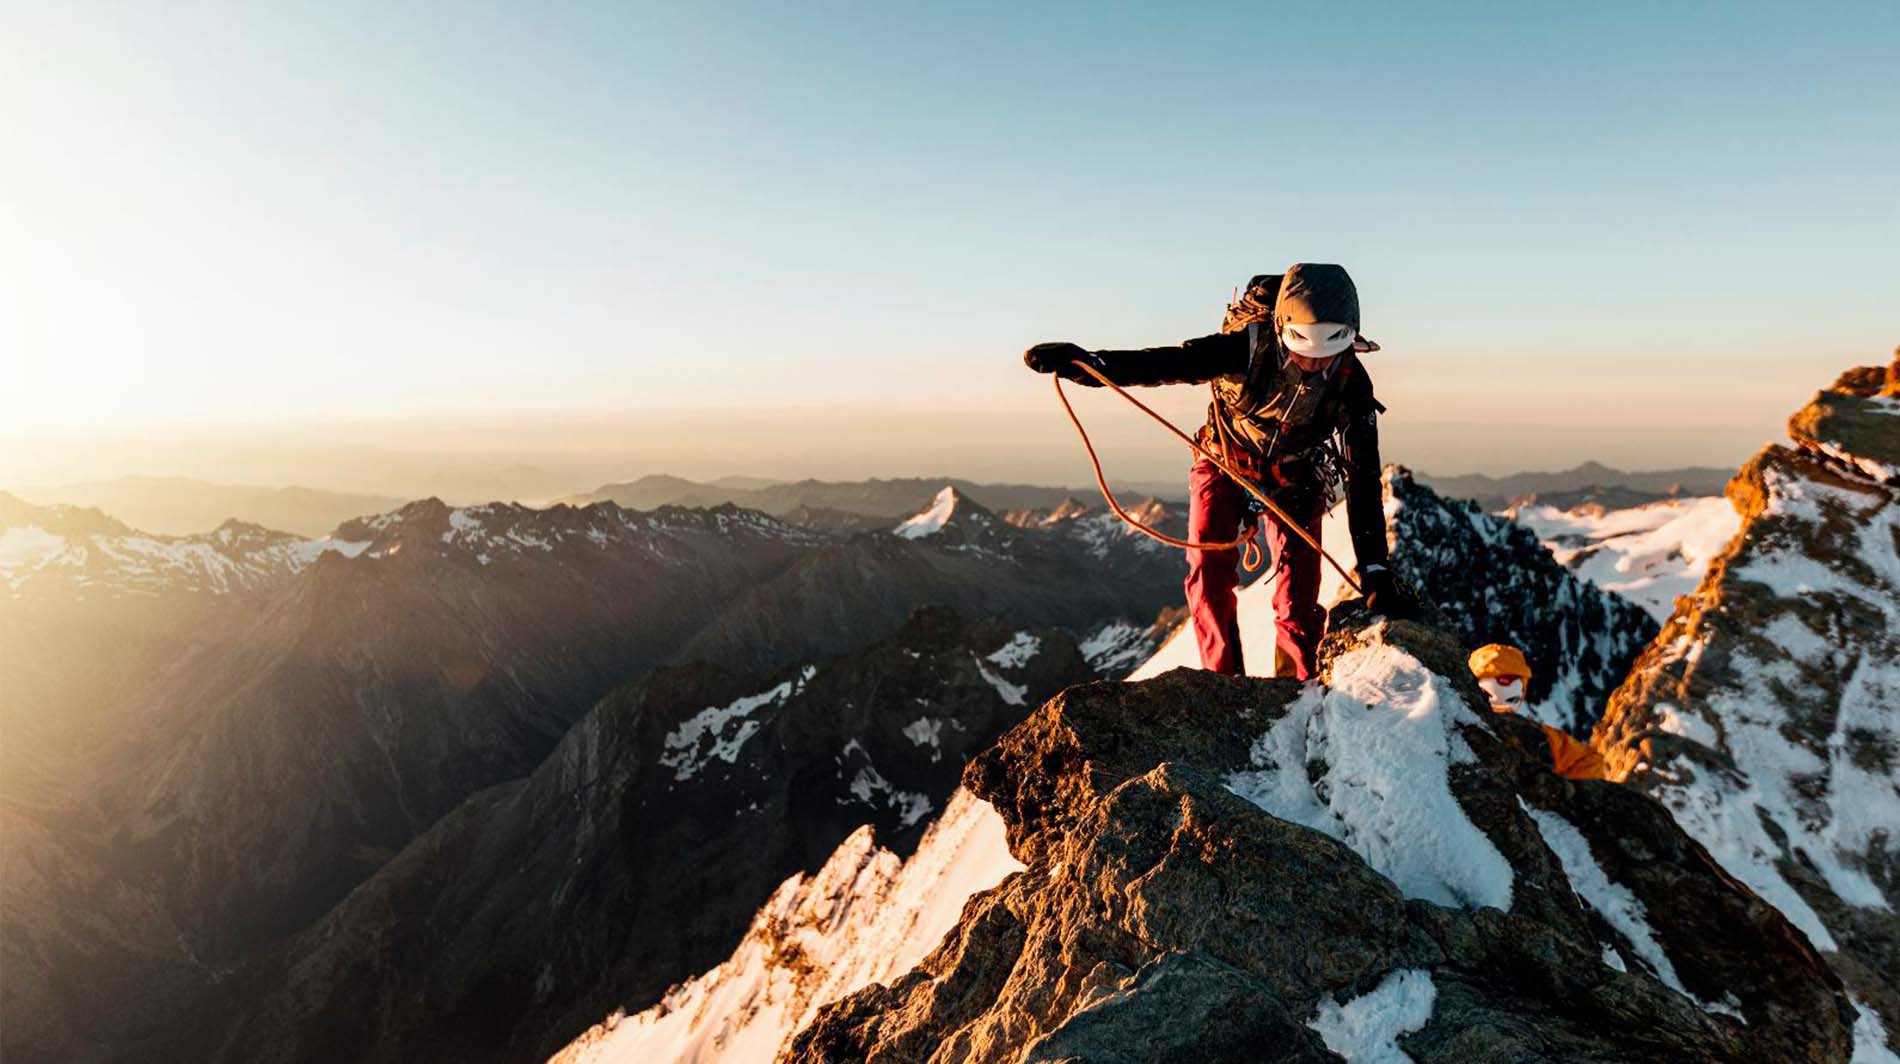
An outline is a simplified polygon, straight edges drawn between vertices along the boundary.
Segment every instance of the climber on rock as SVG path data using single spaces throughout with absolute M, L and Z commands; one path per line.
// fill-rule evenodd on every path
M 1344 267 L 1300 262 L 1281 275 L 1258 275 L 1228 308 L 1221 332 L 1164 348 L 1088 351 L 1072 343 L 1039 343 L 1025 352 L 1024 361 L 1033 370 L 1097 388 L 1101 382 L 1075 364 L 1082 361 L 1120 386 L 1145 386 L 1212 382 L 1212 403 L 1197 442 L 1253 481 L 1318 543 L 1323 513 L 1344 493 L 1359 582 L 1371 610 L 1395 615 L 1401 606 L 1389 571 L 1376 416 L 1383 410 L 1357 353 L 1378 349 L 1359 336 L 1360 312 L 1356 287 Z M 1189 475 L 1189 540 L 1199 543 L 1230 543 L 1258 519 L 1276 569 L 1276 674 L 1305 680 L 1317 672 L 1317 651 L 1327 615 L 1319 602 L 1320 553 L 1213 463 L 1197 456 Z M 1189 549 L 1185 588 L 1203 668 L 1234 675 L 1245 673 L 1237 622 L 1238 550 Z
M 1515 713 L 1524 708 L 1527 700 L 1526 689 L 1532 673 L 1524 654 L 1517 648 L 1503 644 L 1488 644 L 1473 652 L 1468 659 L 1468 666 L 1489 699 L 1494 713 Z M 1559 728 L 1539 722 L 1548 744 L 1554 772 L 1571 780 L 1601 780 L 1606 778 L 1606 763 L 1596 751 Z

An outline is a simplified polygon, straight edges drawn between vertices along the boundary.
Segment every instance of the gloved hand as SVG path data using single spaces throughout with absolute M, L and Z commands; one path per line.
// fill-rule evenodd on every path
M 1403 591 L 1399 589 L 1390 571 L 1382 568 L 1360 575 L 1360 584 L 1365 597 L 1366 608 L 1372 613 L 1380 614 L 1392 619 L 1415 619 L 1415 609 Z
M 1034 345 L 1024 352 L 1024 364 L 1035 372 L 1056 374 L 1066 379 L 1085 386 L 1100 387 L 1100 381 L 1072 365 L 1078 359 L 1099 367 L 1099 361 L 1089 352 L 1075 344 L 1064 342 L 1050 342 Z

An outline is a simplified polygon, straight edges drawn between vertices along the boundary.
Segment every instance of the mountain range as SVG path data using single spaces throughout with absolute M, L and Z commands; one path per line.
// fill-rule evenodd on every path
M 1542 501 L 1564 510 L 1595 501 L 1621 507 L 1681 496 L 1719 495 L 1734 471 L 1716 467 L 1689 467 L 1648 471 L 1621 471 L 1590 460 L 1566 471 L 1522 472 L 1495 477 L 1482 474 L 1438 475 L 1419 473 L 1418 480 L 1444 495 L 1472 500 L 1485 510 L 1497 510 L 1528 501 Z
M 576 507 L 603 500 L 641 511 L 666 506 L 711 507 L 729 503 L 786 518 L 794 523 L 845 531 L 866 531 L 916 510 L 946 484 L 1003 512 L 1058 509 L 1078 494 L 1094 499 L 1093 490 L 1022 484 L 991 484 L 946 477 L 918 477 L 856 481 L 784 480 L 736 475 L 701 482 L 669 475 L 651 475 L 556 499 Z M 184 477 L 127 476 L 112 480 L 15 487 L 10 493 L 20 500 L 43 506 L 63 505 L 97 509 L 146 532 L 180 537 L 208 531 L 232 520 L 309 537 L 321 536 L 349 518 L 398 509 L 406 500 L 395 496 L 284 486 L 221 484 Z M 1590 461 L 1571 470 L 1512 474 L 1505 476 L 1416 474 L 1419 480 L 1445 495 L 1472 499 L 1490 511 L 1529 501 L 1567 510 L 1593 503 L 1616 509 L 1672 497 L 1718 495 L 1730 471 L 1700 467 L 1646 472 L 1621 471 Z M 1119 494 L 1181 500 L 1183 485 L 1175 483 L 1118 484 Z M 1099 500 L 1080 505 L 1099 509 Z
M 216 528 L 230 519 L 304 536 L 319 536 L 349 518 L 392 510 L 402 505 L 403 498 L 368 493 L 327 491 L 299 486 L 271 486 L 223 484 L 183 477 L 127 476 L 111 480 L 17 487 L 10 493 L 23 501 L 47 506 L 62 505 L 99 509 L 141 530 L 162 535 L 184 536 Z
M 8 1044 L 77 1047 L 131 1045 L 169 1023 L 180 1003 L 213 991 L 230 971 L 321 916 L 469 796 L 531 772 L 602 696 L 662 664 L 698 662 L 743 676 L 828 657 L 890 636 L 918 606 L 943 605 L 1086 639 L 1098 630 L 1145 630 L 1179 595 L 1178 557 L 1097 521 L 1020 530 L 946 488 L 928 533 L 829 535 L 734 506 L 630 511 L 611 503 L 535 510 L 509 503 L 455 508 L 433 499 L 343 523 L 319 541 L 230 524 L 206 536 L 159 538 L 93 512 L 0 499 L 0 659 L 8 677 L 5 793 L 10 865 L 3 897 L 9 930 L 0 964 L 45 978 L 5 981 Z M 126 990 L 101 1003 L 92 989 L 105 980 Z

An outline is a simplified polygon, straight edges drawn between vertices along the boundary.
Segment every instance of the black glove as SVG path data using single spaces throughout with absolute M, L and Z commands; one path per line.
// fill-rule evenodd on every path
M 1366 607 L 1371 613 L 1383 615 L 1393 619 L 1414 619 L 1415 613 L 1411 603 L 1397 585 L 1389 570 L 1381 568 L 1363 574 L 1359 580 L 1364 595 Z
M 1073 362 L 1080 360 L 1100 368 L 1100 360 L 1076 344 L 1064 342 L 1050 342 L 1035 345 L 1024 352 L 1024 364 L 1037 373 L 1053 373 L 1073 382 L 1092 387 L 1100 387 L 1100 381 L 1076 367 Z

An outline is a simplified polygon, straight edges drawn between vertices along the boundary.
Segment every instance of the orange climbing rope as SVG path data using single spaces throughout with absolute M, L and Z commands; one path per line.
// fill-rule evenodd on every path
M 1238 483 L 1264 507 L 1323 557 L 1357 594 L 1365 593 L 1357 582 L 1304 528 L 1280 507 L 1250 478 L 1244 476 L 1193 438 L 1086 362 L 1076 359 L 1073 364 L 1096 379 L 1186 443 L 1196 454 L 1210 462 Z M 1245 547 L 1242 560 L 1249 572 L 1260 567 L 1262 559 L 1255 537 L 1257 529 L 1250 529 L 1245 536 L 1230 542 L 1216 543 L 1188 541 L 1169 536 L 1140 522 L 1126 512 L 1108 487 L 1098 456 L 1084 427 L 1066 396 L 1060 375 L 1051 375 L 1058 398 L 1080 437 L 1090 460 L 1099 487 L 1111 510 L 1131 527 L 1155 540 L 1184 549 L 1220 551 Z

